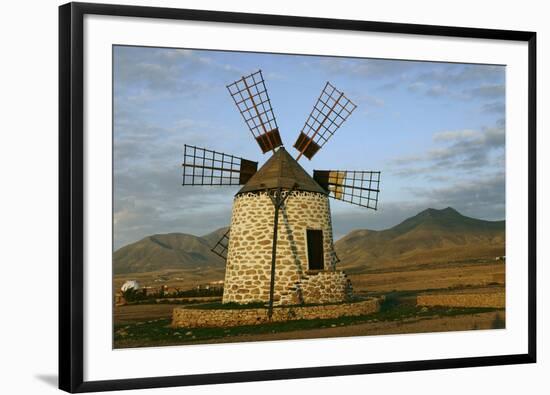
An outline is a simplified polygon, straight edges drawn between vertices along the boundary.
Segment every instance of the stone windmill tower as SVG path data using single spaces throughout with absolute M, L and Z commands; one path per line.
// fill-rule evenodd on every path
M 345 301 L 350 295 L 351 286 L 344 272 L 335 270 L 338 259 L 334 251 L 329 197 L 376 210 L 379 190 L 380 171 L 315 170 L 312 178 L 297 162 L 304 155 L 310 160 L 342 124 L 357 106 L 327 81 L 294 146 L 299 151 L 296 160 L 284 149 L 261 70 L 231 84 L 227 87 L 237 106 L 263 153 L 272 151 L 272 155 L 259 170 L 257 162 L 218 152 L 188 145 L 184 147 L 183 185 L 243 185 L 234 198 L 231 227 L 211 250 L 226 260 L 226 270 L 223 303 L 268 302 L 270 314 L 273 304 L 323 303 Z

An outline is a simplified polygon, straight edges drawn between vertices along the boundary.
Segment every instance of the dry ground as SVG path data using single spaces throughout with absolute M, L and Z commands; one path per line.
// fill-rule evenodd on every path
M 126 274 L 116 274 L 113 278 L 113 290 L 118 291 L 123 283 L 128 280 L 137 280 L 141 287 L 159 287 L 163 285 L 184 290 L 192 289 L 200 284 L 206 284 L 212 281 L 224 280 L 224 269 L 210 269 L 206 271 L 196 270 L 167 270 L 150 272 Z
M 416 296 L 420 294 L 473 293 L 485 294 L 495 292 L 504 292 L 505 264 L 501 262 L 471 262 L 418 265 L 359 273 L 349 274 L 355 293 L 361 295 L 385 295 L 391 302 L 385 307 L 391 309 L 406 305 L 416 307 Z M 505 321 L 505 312 L 502 308 L 487 312 L 475 312 L 457 315 L 441 315 L 431 308 L 420 316 L 413 316 L 376 322 L 357 322 L 335 327 L 311 327 L 307 329 L 284 331 L 273 333 L 236 333 L 230 336 L 211 338 L 197 338 L 196 343 L 232 342 L 330 337 L 397 334 L 499 328 L 503 326 Z M 209 273 L 207 279 L 199 273 L 193 273 L 178 271 L 144 273 L 130 276 L 144 286 L 158 286 L 162 284 L 183 289 L 189 289 L 197 285 L 223 278 L 223 273 Z M 114 321 L 116 325 L 151 322 L 157 319 L 169 323 L 173 308 L 182 305 L 174 304 L 138 305 L 120 306 L 114 307 Z M 114 287 L 119 287 L 129 276 L 117 275 L 114 280 Z M 139 344 L 144 347 L 150 344 Z
M 358 292 L 372 292 L 413 291 L 444 289 L 457 289 L 465 287 L 473 287 L 482 288 L 487 286 L 504 285 L 505 264 L 501 263 L 455 263 L 451 264 L 409 267 L 404 269 L 388 271 L 378 271 L 369 273 L 353 274 L 348 275 L 352 282 L 354 290 Z
M 505 266 L 502 262 L 488 263 L 468 263 L 455 263 L 424 265 L 413 265 L 398 269 L 380 270 L 356 274 L 352 273 L 348 274 L 356 292 L 384 292 L 414 290 L 425 290 L 470 287 L 484 287 L 488 285 L 504 285 Z M 199 284 L 203 284 L 213 281 L 224 280 L 224 270 L 212 270 L 205 273 L 198 271 L 167 270 L 163 271 L 129 274 L 123 274 L 115 275 L 113 279 L 113 288 L 117 291 L 126 280 L 137 280 L 141 286 L 151 286 L 158 287 L 162 285 L 183 289 L 191 289 Z
M 238 342 L 261 341 L 339 337 L 358 336 L 404 334 L 471 330 L 490 329 L 495 329 L 495 322 L 505 321 L 505 311 L 499 311 L 451 317 L 430 317 L 414 318 L 398 321 L 372 322 L 354 325 L 286 332 L 235 336 L 199 342 L 202 344 L 207 343 L 215 343 Z

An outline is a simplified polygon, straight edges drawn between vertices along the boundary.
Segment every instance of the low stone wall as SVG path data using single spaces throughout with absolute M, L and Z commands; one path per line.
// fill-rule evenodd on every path
M 476 307 L 499 308 L 505 308 L 505 292 L 497 292 L 495 293 L 481 293 L 459 294 L 445 294 L 423 295 L 417 296 L 417 306 L 433 306 L 456 307 Z
M 262 324 L 270 322 L 268 317 L 266 308 L 236 309 L 202 309 L 179 307 L 173 309 L 172 322 L 172 326 L 177 327 L 191 328 L 204 327 L 230 327 Z M 380 307 L 379 299 L 375 298 L 371 298 L 360 302 L 328 305 L 278 307 L 274 308 L 271 322 L 282 322 L 292 320 L 325 319 L 336 318 L 346 316 L 357 316 L 371 314 L 379 311 Z

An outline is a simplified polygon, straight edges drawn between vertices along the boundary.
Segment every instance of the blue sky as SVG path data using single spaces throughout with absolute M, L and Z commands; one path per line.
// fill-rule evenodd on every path
M 229 223 L 233 196 L 239 187 L 181 187 L 181 168 L 183 144 L 190 144 L 212 149 L 263 163 L 269 158 L 269 153 L 263 155 L 243 121 L 226 89 L 227 84 L 262 68 L 283 141 L 288 151 L 294 153 L 293 144 L 326 81 L 330 81 L 359 107 L 311 161 L 304 158 L 299 162 L 306 170 L 321 169 L 378 170 L 382 171 L 379 210 L 375 211 L 332 200 L 333 226 L 336 239 L 358 228 L 381 229 L 390 227 L 428 207 L 441 208 L 452 206 L 465 215 L 491 220 L 505 219 L 505 182 L 504 175 L 505 151 L 505 70 L 504 66 L 250 53 L 116 46 L 114 50 L 114 237 L 116 248 L 155 233 L 179 232 L 203 235 Z

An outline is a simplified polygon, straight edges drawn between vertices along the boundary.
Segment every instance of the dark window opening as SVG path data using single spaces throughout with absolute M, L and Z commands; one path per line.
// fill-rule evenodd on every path
M 307 232 L 308 263 L 308 270 L 323 270 L 324 268 L 323 234 L 321 230 L 314 230 L 308 229 Z

